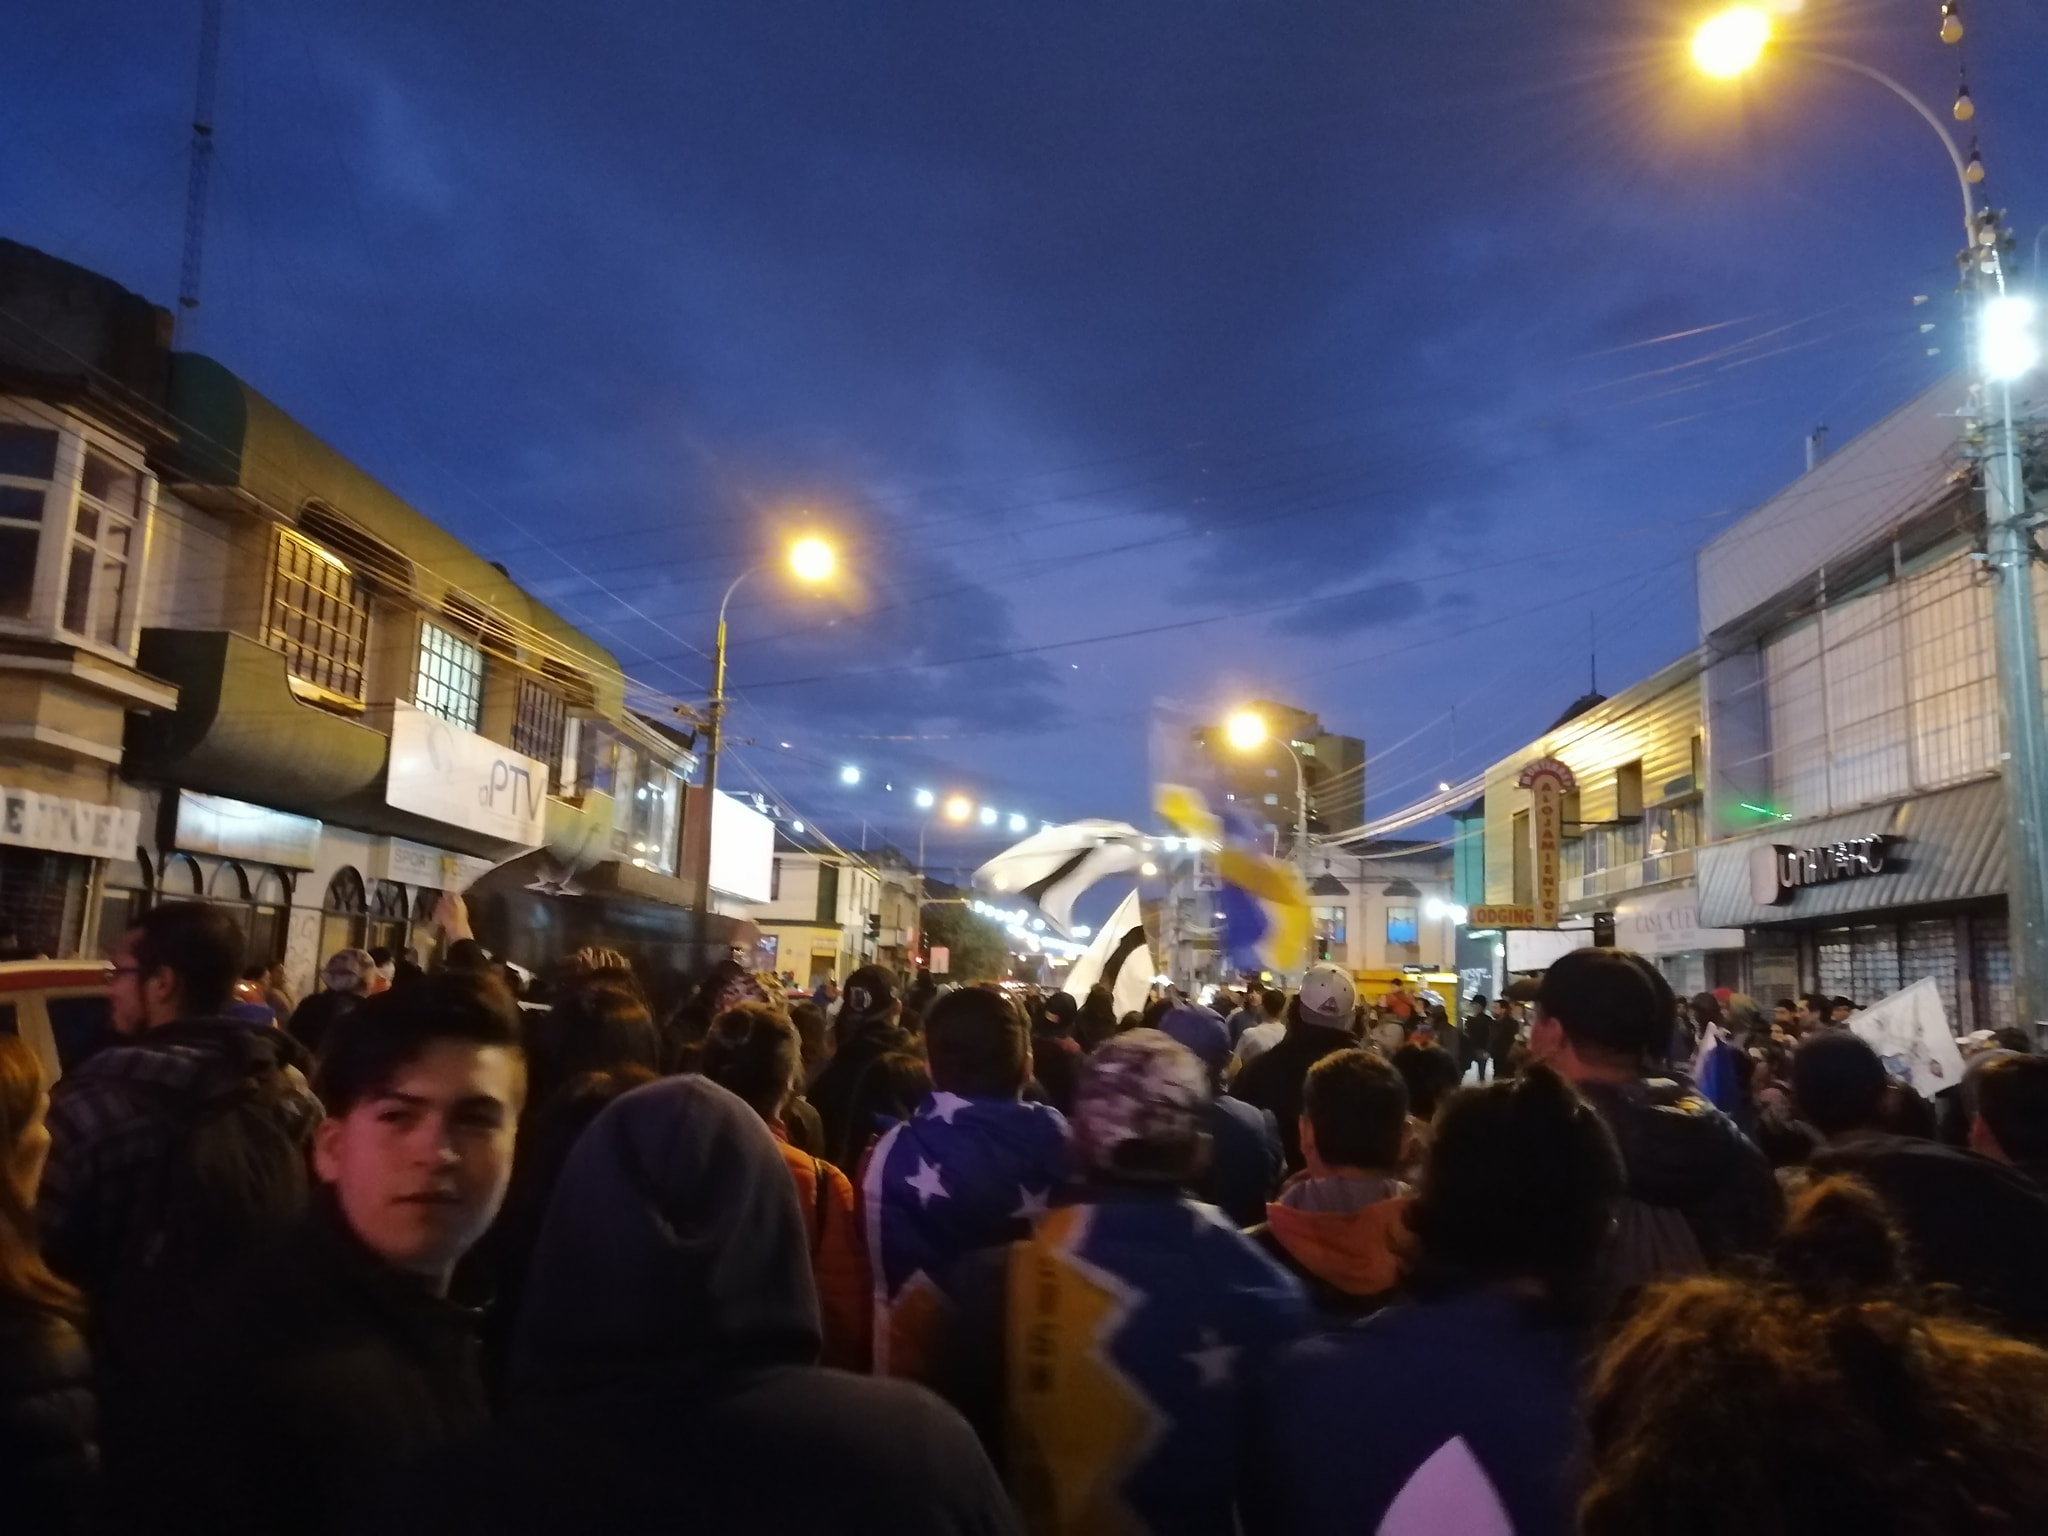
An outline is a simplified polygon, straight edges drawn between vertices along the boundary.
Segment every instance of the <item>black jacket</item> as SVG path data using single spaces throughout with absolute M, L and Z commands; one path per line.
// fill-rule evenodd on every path
M 1847 1172 L 1868 1181 L 1886 1202 L 1905 1234 L 1915 1277 L 1924 1282 L 1954 1286 L 1965 1303 L 2003 1328 L 2037 1339 L 2048 1338 L 2048 1195 L 2016 1168 L 1934 1141 L 1870 1132 L 1846 1136 L 1817 1151 L 1810 1163 L 1816 1176 Z
M 1290 1025 L 1281 1040 L 1242 1068 L 1231 1089 L 1233 1096 L 1274 1115 L 1288 1170 L 1299 1171 L 1304 1165 L 1300 1148 L 1298 1124 L 1302 1109 L 1303 1087 L 1308 1070 L 1323 1057 L 1358 1044 L 1348 1031 L 1296 1022 Z
M 1234 1226 L 1247 1227 L 1263 1219 L 1267 1202 L 1279 1187 L 1285 1164 L 1282 1143 L 1270 1112 L 1223 1094 L 1212 1101 L 1206 1117 L 1211 1146 L 1209 1166 L 1192 1191 L 1198 1199 L 1218 1206 Z
M 44 1309 L 12 1301 L 0 1302 L 0 1502 L 7 1531 L 25 1536 L 72 1536 L 90 1528 L 98 1469 L 97 1421 L 90 1360 L 83 1337 L 67 1320 Z
M 149 1434 L 111 1444 L 109 1464 L 120 1530 L 275 1536 L 344 1529 L 408 1463 L 483 1429 L 487 1409 L 471 1315 L 377 1258 L 354 1237 L 331 1198 L 321 1197 L 303 1227 L 232 1274 L 193 1330 L 180 1360 L 150 1387 Z
M 879 1064 L 886 1055 L 916 1051 L 916 1044 L 906 1032 L 885 1021 L 873 1021 L 839 1045 L 835 1055 L 805 1092 L 822 1123 L 826 1147 L 820 1155 L 851 1174 L 876 1130 L 876 1117 L 893 1112 L 888 1074 Z
M 1578 1090 L 1597 1109 L 1615 1137 L 1625 1169 L 1625 1206 L 1632 1201 L 1654 1215 L 1668 1213 L 1681 1218 L 1697 1248 L 1697 1258 L 1714 1267 L 1735 1256 L 1765 1252 L 1776 1236 L 1783 1214 L 1783 1196 L 1765 1158 L 1728 1118 L 1681 1076 L 1673 1075 L 1621 1083 L 1581 1082 Z M 1656 1275 L 1624 1274 L 1619 1288 L 1626 1290 Z
M 821 1339 L 803 1218 L 784 1158 L 764 1125 L 740 1100 L 700 1076 L 646 1084 L 604 1109 L 576 1145 L 556 1191 L 531 1271 L 514 1350 L 511 1410 L 483 1441 L 420 1468 L 370 1531 L 441 1536 L 514 1536 L 524 1532 L 742 1533 L 746 1536 L 828 1536 L 836 1531 L 948 1536 L 1017 1530 L 1003 1492 L 966 1422 L 920 1387 L 815 1367 Z

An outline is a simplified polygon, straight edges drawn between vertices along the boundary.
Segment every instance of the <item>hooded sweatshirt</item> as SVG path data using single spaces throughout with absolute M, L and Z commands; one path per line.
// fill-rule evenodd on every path
M 1267 1208 L 1267 1221 L 1250 1234 L 1304 1281 L 1316 1306 L 1325 1316 L 1344 1318 L 1373 1310 L 1389 1297 L 1399 1278 L 1398 1246 L 1405 1233 L 1406 1212 L 1411 1198 L 1408 1186 L 1393 1178 L 1353 1174 L 1312 1177 L 1304 1173 L 1291 1180 Z
M 826 1536 L 834 1532 L 997 1533 L 1017 1528 L 992 1468 L 959 1415 L 919 1388 L 814 1366 L 821 1338 L 802 1213 L 782 1156 L 767 1128 L 736 1096 L 700 1077 L 649 1083 L 608 1106 L 579 1140 L 562 1175 L 534 1259 L 512 1363 L 513 1408 L 485 1440 L 422 1470 L 381 1529 L 400 1532 L 745 1531 L 750 1536 Z

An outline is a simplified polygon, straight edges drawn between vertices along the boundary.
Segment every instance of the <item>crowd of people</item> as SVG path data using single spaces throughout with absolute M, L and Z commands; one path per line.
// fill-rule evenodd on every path
M 275 975 L 240 975 L 241 936 L 218 907 L 184 903 L 149 911 L 113 950 L 113 1042 L 51 1085 L 22 1041 L 0 1036 L 0 1519 L 7 1532 L 702 1531 L 821 1533 L 1826 1532 L 1906 1536 L 2048 1530 L 2048 1061 L 2009 1038 L 1937 1104 L 1922 1100 L 1818 997 L 1765 1019 L 1745 998 L 1678 999 L 1649 962 L 1606 948 L 1558 959 L 1526 1007 L 1472 998 L 1467 1015 L 1361 999 L 1344 969 L 1319 963 L 1290 992 L 1258 985 L 1199 1003 L 1172 990 L 1119 1019 L 1108 997 L 901 981 L 870 966 L 807 998 L 727 961 L 660 1015 L 624 954 L 586 948 L 529 983 L 462 938 L 433 965 L 344 950 L 302 1002 Z M 1691 1068 L 1718 1049 L 1739 1059 L 1704 1093 Z

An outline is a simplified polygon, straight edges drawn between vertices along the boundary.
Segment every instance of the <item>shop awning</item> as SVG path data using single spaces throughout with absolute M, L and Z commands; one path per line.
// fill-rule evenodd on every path
M 1711 928 L 1793 923 L 1886 910 L 1960 902 L 2004 895 L 2008 878 L 2002 782 L 1994 778 L 1906 800 L 1799 823 L 1787 823 L 1750 837 L 1698 849 L 1699 922 Z M 1891 839 L 1880 872 L 1800 886 L 1776 904 L 1757 898 L 1770 893 L 1769 867 L 1773 849 L 1819 849 L 1875 835 Z

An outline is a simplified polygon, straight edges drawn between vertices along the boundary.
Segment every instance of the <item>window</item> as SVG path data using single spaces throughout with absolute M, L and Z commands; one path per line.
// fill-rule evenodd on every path
M 484 659 L 479 645 L 432 622 L 422 622 L 418 672 L 415 688 L 415 705 L 468 731 L 475 731 L 480 723 Z
M 0 420 L 0 616 L 26 620 L 32 613 L 39 545 L 48 495 L 55 472 L 59 435 L 55 430 Z
M 1414 946 L 1418 943 L 1417 909 L 1413 905 L 1390 906 L 1386 909 L 1387 941 L 1390 945 Z
M 1643 815 L 1644 802 L 1643 787 L 1643 764 L 1638 760 L 1619 766 L 1615 774 L 1616 818 L 1621 820 L 1640 819 Z
M 678 834 L 683 780 L 672 768 L 650 761 L 629 792 L 622 786 L 614 802 L 614 851 L 631 865 L 671 875 L 676 870 Z M 621 748 L 622 759 L 633 755 Z
M 1263 798 L 1263 803 L 1270 806 L 1278 806 L 1280 796 L 1276 793 L 1266 793 Z
M 515 750 L 548 766 L 549 789 L 559 792 L 562 787 L 562 767 L 567 726 L 567 705 L 562 697 L 534 679 L 521 677 L 519 684 L 511 742 Z
M 1347 908 L 1343 906 L 1316 906 L 1311 909 L 1315 932 L 1318 937 L 1341 945 L 1346 939 Z
M 365 699 L 365 665 L 369 627 L 368 599 L 349 565 L 310 540 L 280 528 L 265 612 L 263 643 L 283 653 L 294 684 L 308 685 L 321 698 L 360 705 Z
M 62 628 L 105 645 L 121 643 L 130 602 L 129 568 L 136 549 L 140 510 L 140 477 L 137 472 L 89 448 L 85 455 L 65 579 Z
M 153 478 L 106 440 L 50 423 L 0 419 L 0 618 L 31 622 L 66 637 L 125 652 L 132 647 L 136 603 L 131 569 L 140 551 L 154 487 Z
M 783 862 L 780 857 L 773 857 L 771 863 L 769 898 L 770 902 L 779 901 L 782 880 Z

